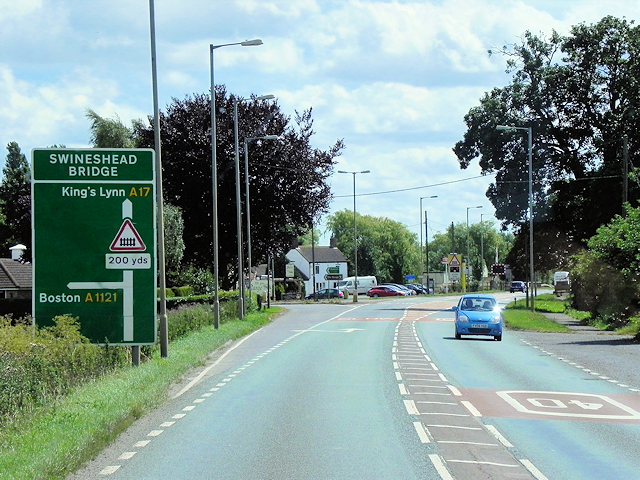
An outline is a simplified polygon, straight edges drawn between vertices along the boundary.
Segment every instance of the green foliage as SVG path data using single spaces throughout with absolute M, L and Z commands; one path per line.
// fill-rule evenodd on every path
M 166 203 L 163 207 L 164 227 L 164 234 L 165 260 L 166 270 L 175 272 L 179 270 L 184 253 L 185 247 L 183 238 L 184 228 L 184 223 L 180 208 Z
M 179 272 L 175 272 L 171 275 L 167 273 L 167 283 L 174 285 L 190 285 L 193 289 L 193 293 L 199 295 L 208 294 L 212 294 L 214 290 L 214 278 L 210 270 L 189 263 L 189 265 L 183 266 Z
M 600 317 L 613 324 L 617 324 L 624 319 L 635 313 L 638 303 L 639 295 L 638 286 L 633 277 L 613 267 L 588 250 L 572 256 L 570 267 L 574 307 L 580 310 L 590 312 L 593 318 Z
M 78 320 L 69 316 L 57 316 L 52 327 L 40 328 L 21 324 L 11 327 L 11 317 L 0 317 L 0 417 L 6 424 L 18 415 L 50 402 L 75 386 L 113 371 L 117 368 L 128 363 L 130 359 L 124 347 L 102 347 L 90 344 L 80 333 Z
M 588 240 L 587 244 L 592 254 L 623 273 L 636 275 L 640 273 L 640 208 L 632 208 L 627 204 L 626 209 L 626 215 L 616 215 L 610 223 L 599 228 L 596 234 Z
M 91 130 L 91 136 L 90 140 L 95 148 L 136 148 L 136 143 L 134 133 L 129 127 L 125 126 L 117 115 L 112 119 L 103 118 L 91 109 L 87 109 L 85 116 L 91 121 L 90 132 Z
M 561 332 L 559 333 L 570 332 L 567 327 L 551 320 L 539 313 L 528 310 L 523 306 L 514 307 L 510 305 L 503 313 L 503 317 L 506 325 L 511 329 L 516 330 L 525 330 L 541 332 Z
M 31 216 L 30 167 L 25 155 L 21 151 L 19 145 L 15 142 L 10 142 L 7 146 L 8 152 L 3 170 L 3 178 L 0 184 L 0 206 L 2 210 L 0 217 L 0 248 L 4 251 L 16 244 L 21 243 L 29 247 L 31 246 Z M 26 253 L 24 259 L 30 262 L 30 255 Z
M 186 297 L 194 294 L 194 288 L 190 286 L 183 286 L 179 287 L 173 287 L 173 289 L 172 289 L 176 296 L 181 297 Z
M 496 131 L 497 124 L 532 128 L 533 189 L 535 231 L 540 243 L 535 252 L 535 263 L 540 270 L 554 270 L 566 258 L 577 251 L 599 226 L 605 224 L 616 214 L 622 213 L 622 183 L 620 179 L 623 136 L 629 137 L 629 160 L 637 165 L 640 152 L 640 140 L 636 134 L 640 127 L 640 116 L 636 114 L 640 107 L 640 28 L 631 21 L 607 16 L 595 24 L 574 26 L 568 36 L 562 36 L 553 31 L 548 38 L 525 32 L 521 42 L 496 50 L 506 57 L 508 70 L 513 76 L 510 85 L 493 89 L 482 97 L 478 106 L 471 108 L 465 117 L 467 128 L 464 138 L 455 145 L 454 150 L 462 169 L 477 159 L 483 173 L 495 175 L 496 182 L 486 191 L 496 210 L 496 217 L 514 230 L 520 238 L 517 250 L 526 252 L 528 193 L 528 144 L 526 131 Z M 514 255 L 509 259 L 512 266 L 525 270 L 526 256 Z M 628 198 L 632 201 L 640 200 L 640 189 L 637 184 L 629 184 Z
M 405 225 L 387 218 L 356 214 L 356 227 L 358 242 L 358 275 L 375 275 L 380 282 L 389 282 L 404 283 L 404 275 L 421 273 L 417 235 L 410 232 Z M 336 239 L 338 247 L 349 260 L 349 275 L 353 275 L 354 246 L 353 211 L 344 210 L 330 215 L 327 221 L 328 228 Z
M 217 115 L 217 210 L 220 271 L 220 284 L 223 289 L 229 289 L 237 283 L 236 203 L 235 199 L 234 102 L 237 99 L 239 139 L 267 134 L 280 136 L 278 141 L 252 141 L 248 149 L 251 211 L 252 255 L 257 262 L 269 253 L 274 254 L 289 250 L 291 240 L 303 234 L 317 218 L 328 210 L 332 195 L 326 179 L 332 174 L 336 158 L 344 147 L 341 139 L 326 150 L 313 149 L 311 139 L 313 134 L 311 110 L 296 114 L 292 119 L 283 114 L 276 102 L 233 97 L 221 86 L 215 87 L 216 105 L 226 111 Z M 174 99 L 162 115 L 164 194 L 168 203 L 180 207 L 184 218 L 185 259 L 187 263 L 196 262 L 200 265 L 213 265 L 213 237 L 210 98 L 209 94 L 197 94 L 181 100 Z M 142 140 L 141 146 L 151 147 L 154 142 L 153 126 L 137 125 L 135 130 Z

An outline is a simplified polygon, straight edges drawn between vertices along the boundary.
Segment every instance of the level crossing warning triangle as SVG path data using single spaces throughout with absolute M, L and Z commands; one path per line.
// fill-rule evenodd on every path
M 128 218 L 124 220 L 117 234 L 109 247 L 110 251 L 119 252 L 134 252 L 145 251 L 146 247 L 139 234 L 130 220 Z
M 455 254 L 450 256 L 449 265 L 454 267 L 458 267 L 461 265 L 459 260 Z

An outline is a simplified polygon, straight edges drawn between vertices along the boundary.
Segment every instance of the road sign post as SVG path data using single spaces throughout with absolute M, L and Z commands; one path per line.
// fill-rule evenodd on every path
M 34 323 L 44 326 L 51 325 L 55 316 L 69 314 L 79 319 L 82 334 L 96 344 L 135 345 L 153 344 L 156 340 L 156 290 L 157 280 L 156 267 L 155 172 L 154 151 L 149 149 L 33 149 L 32 156 L 33 297 Z

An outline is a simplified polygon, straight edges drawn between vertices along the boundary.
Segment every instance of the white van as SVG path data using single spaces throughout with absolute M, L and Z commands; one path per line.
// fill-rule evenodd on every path
M 357 276 L 357 288 L 358 294 L 366 294 L 371 287 L 377 286 L 377 280 L 375 276 Z M 348 277 L 338 283 L 337 289 L 343 292 L 345 299 L 349 294 L 353 294 L 354 290 L 355 281 L 355 277 Z

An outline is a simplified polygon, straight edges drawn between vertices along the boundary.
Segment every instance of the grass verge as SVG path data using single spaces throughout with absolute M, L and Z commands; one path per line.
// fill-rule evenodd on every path
M 553 295 L 547 294 L 536 296 L 535 301 L 536 312 L 527 309 L 526 301 L 522 300 L 510 303 L 504 311 L 503 315 L 505 323 L 510 329 L 517 330 L 526 330 L 540 332 L 547 332 L 566 333 L 571 331 L 567 327 L 551 320 L 546 317 L 540 312 L 555 313 L 565 313 L 566 305 L 564 301 L 557 298 Z
M 208 327 L 171 342 L 167 359 L 154 354 L 151 359 L 137 367 L 126 368 L 114 374 L 84 385 L 58 400 L 51 405 L 13 423 L 0 432 L 0 479 L 5 480 L 41 479 L 45 480 L 62 479 L 92 458 L 129 426 L 135 420 L 167 400 L 167 393 L 172 384 L 193 367 L 202 364 L 210 353 L 231 340 L 240 338 L 268 323 L 282 309 L 272 308 L 266 311 L 249 313 L 244 319 L 223 323 L 218 330 Z

